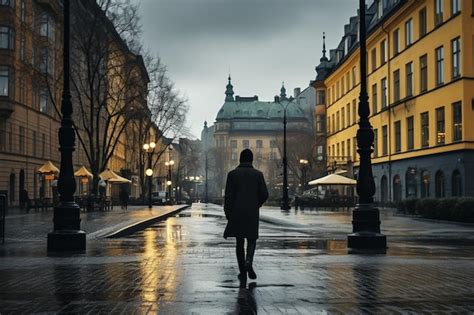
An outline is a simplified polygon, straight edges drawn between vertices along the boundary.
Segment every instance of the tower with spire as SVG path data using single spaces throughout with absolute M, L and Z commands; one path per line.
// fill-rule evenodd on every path
M 286 88 L 284 86 L 284 82 L 282 82 L 282 86 L 280 90 L 280 99 L 284 100 L 285 99 L 287 98 L 286 92 Z
M 329 73 L 331 69 L 331 64 L 330 66 L 329 60 L 326 56 L 325 34 L 325 32 L 323 32 L 323 33 L 323 49 L 322 51 L 323 55 L 320 59 L 320 63 L 315 69 L 317 73 L 316 80 L 317 81 L 322 81 L 326 78 Z
M 231 83 L 231 77 L 229 74 L 228 79 L 228 83 L 226 87 L 225 96 L 226 94 L 225 101 L 228 102 L 233 102 L 234 100 L 233 94 L 234 96 L 233 85 Z

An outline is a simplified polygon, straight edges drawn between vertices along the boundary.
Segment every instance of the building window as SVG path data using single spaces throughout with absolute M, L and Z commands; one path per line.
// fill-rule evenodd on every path
M 397 121 L 394 123 L 395 139 L 395 152 L 401 152 L 401 121 Z
M 410 46 L 413 42 L 413 21 L 414 20 L 410 19 L 405 23 L 405 45 L 406 47 Z
M 14 0 L 0 0 L 0 6 L 8 6 L 13 7 L 14 5 Z
M 324 159 L 324 149 L 323 145 L 318 145 L 317 148 L 317 159 L 320 161 Z
M 46 37 L 51 41 L 54 41 L 54 23 L 53 18 L 47 15 L 43 15 L 41 19 L 39 28 L 39 32 L 41 36 Z
M 9 96 L 9 68 L 5 66 L 0 66 L 0 96 Z
M 387 125 L 384 125 L 382 128 L 382 155 L 384 156 L 388 154 L 388 130 Z
M 340 119 L 340 115 L 339 111 L 337 111 L 336 116 L 336 131 L 342 130 L 341 129 Z
M 385 64 L 387 60 L 387 52 L 386 41 L 385 39 L 381 41 L 380 48 L 380 53 L 381 65 Z
M 459 171 L 457 170 L 455 170 L 452 175 L 452 196 L 455 197 L 462 196 L 462 177 Z
M 387 79 L 385 78 L 384 77 L 381 81 L 381 105 L 382 109 L 387 107 L 388 103 L 387 96 Z
M 407 117 L 406 121 L 407 125 L 407 150 L 413 150 L 414 148 L 414 120 L 413 116 L 409 116 L 411 117 Z
M 452 78 L 454 79 L 459 77 L 460 75 L 460 41 L 459 37 L 451 41 L 452 53 Z
M 25 60 L 25 36 L 23 32 L 20 35 L 20 60 L 23 61 Z
M 421 175 L 421 183 L 420 188 L 421 186 L 420 197 L 423 198 L 428 198 L 430 195 L 430 181 L 429 174 L 427 171 L 423 171 Z
M 347 146 L 347 152 L 348 160 L 351 160 L 351 139 L 348 139 L 346 144 Z
M 436 60 L 436 84 L 441 86 L 444 82 L 444 49 L 442 45 L 441 47 L 439 47 L 435 50 Z
M 14 43 L 14 33 L 12 28 L 8 26 L 0 26 L 0 48 L 7 49 L 13 49 Z
M 460 1 L 458 0 L 451 0 L 451 12 L 452 16 L 456 15 L 456 14 L 460 13 Z
M 444 107 L 441 107 L 436 109 L 436 126 L 437 144 L 444 144 L 445 142 L 445 112 Z
M 42 48 L 40 52 L 40 72 L 44 74 L 51 74 L 53 65 L 52 64 L 53 59 L 48 48 Z
M 319 132 L 324 132 L 324 131 L 325 125 L 324 127 L 325 116 L 323 115 L 316 115 L 316 131 Z
M 373 84 L 372 87 L 372 114 L 374 115 L 378 112 L 377 95 L 377 84 Z
M 445 197 L 445 180 L 443 171 L 438 170 L 435 176 L 435 197 L 437 198 L 441 198 Z
M 46 137 L 45 133 L 42 133 L 41 150 L 41 157 L 45 158 L 46 148 Z
M 256 148 L 260 148 L 259 149 L 263 148 L 263 141 L 261 140 L 256 140 Z
M 401 180 L 399 176 L 400 175 L 395 175 L 393 179 L 393 198 L 395 202 L 401 201 L 402 191 L 401 184 Z
M 236 152 L 232 152 L 231 155 L 231 160 L 235 161 L 236 159 L 237 161 L 237 153 Z
M 374 71 L 375 71 L 377 67 L 376 62 L 376 48 L 373 48 L 371 52 L 371 70 Z
M 270 160 L 277 160 L 277 157 L 276 152 L 270 152 Z
M 394 100 L 395 102 L 399 100 L 400 100 L 400 72 L 401 71 L 397 70 L 393 72 L 394 88 Z
M 419 34 L 420 38 L 427 34 L 427 18 L 426 7 L 419 11 Z
M 24 22 L 26 21 L 26 9 L 25 0 L 20 0 L 20 13 L 21 21 Z
M 231 140 L 230 143 L 231 148 L 237 148 L 237 140 Z
M 346 155 L 345 154 L 345 141 L 342 141 L 341 146 L 341 155 L 342 159 L 345 159 Z
M 357 119 L 356 117 L 357 113 L 356 104 L 356 99 L 353 99 L 352 104 L 352 120 L 353 124 L 357 123 Z
M 398 54 L 400 51 L 399 35 L 400 33 L 399 29 L 396 29 L 393 33 L 393 54 L 394 56 Z
M 356 84 L 356 68 L 355 65 L 352 69 L 352 87 L 353 89 Z
M 34 129 L 32 132 L 32 156 L 36 157 L 37 155 L 37 143 L 36 138 L 37 140 L 37 133 Z
M 20 126 L 19 129 L 19 150 L 21 154 L 25 154 L 26 150 L 25 137 L 25 128 L 22 126 Z
M 349 102 L 346 106 L 346 111 L 347 121 L 347 125 L 349 126 L 351 125 L 350 116 L 350 104 Z
M 436 26 L 440 25 L 443 21 L 443 0 L 434 0 L 435 6 L 434 5 L 435 11 L 435 26 Z
M 421 145 L 422 147 L 426 147 L 429 146 L 429 116 L 428 112 L 425 112 L 420 115 L 421 119 Z
M 374 132 L 374 136 L 373 151 L 373 156 L 374 158 L 378 157 L 378 129 L 374 129 L 373 132 Z
M 388 181 L 386 176 L 384 174 L 381 179 L 380 188 L 381 194 L 381 202 L 383 203 L 387 203 L 388 199 Z
M 356 137 L 353 137 L 352 140 L 352 145 L 353 149 L 352 150 L 352 154 L 353 156 L 352 161 L 356 161 L 357 159 L 357 141 Z
M 413 63 L 411 62 L 407 64 L 406 65 L 406 97 L 409 97 L 413 95 Z
M 43 88 L 40 91 L 39 98 L 40 108 L 39 106 L 40 112 L 47 113 L 48 113 L 49 94 L 48 93 L 47 89 Z
M 317 92 L 317 99 L 318 103 L 316 104 L 321 105 L 325 104 L 325 91 L 323 90 L 321 90 Z
M 453 119 L 453 141 L 461 141 L 462 139 L 462 109 L 461 102 L 457 102 L 452 105 Z
M 332 117 L 331 125 L 332 129 L 331 129 L 333 133 L 336 132 L 336 127 L 335 118 L 335 114 L 333 114 Z
M 277 148 L 277 142 L 274 138 L 273 140 L 270 140 L 270 147 L 273 148 Z
M 341 128 L 344 129 L 345 129 L 345 113 L 343 107 L 341 110 L 341 126 L 342 124 Z
M 416 176 L 416 172 L 414 168 L 409 168 L 406 173 L 406 197 L 409 198 L 416 198 L 417 196 L 417 191 Z
M 427 56 L 426 54 L 420 57 L 420 92 L 423 92 L 427 90 L 428 84 L 428 73 L 427 60 Z
M 243 142 L 243 148 L 246 149 L 244 148 L 249 148 L 249 140 L 243 140 L 242 144 Z

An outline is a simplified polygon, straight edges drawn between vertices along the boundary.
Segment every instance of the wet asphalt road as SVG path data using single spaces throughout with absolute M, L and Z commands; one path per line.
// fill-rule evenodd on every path
M 382 212 L 382 229 L 388 237 L 390 247 L 386 255 L 355 255 L 347 253 L 345 235 L 350 232 L 350 212 L 301 211 L 285 214 L 275 209 L 263 209 L 255 261 L 258 279 L 241 290 L 238 285 L 233 239 L 223 240 L 222 235 L 226 221 L 221 208 L 213 205 L 194 204 L 192 208 L 132 236 L 114 240 L 100 240 L 89 243 L 87 253 L 73 256 L 47 257 L 43 251 L 34 247 L 0 247 L 0 313 L 117 313 L 204 314 L 264 314 L 423 313 L 474 313 L 474 227 L 416 220 L 395 216 L 390 212 Z

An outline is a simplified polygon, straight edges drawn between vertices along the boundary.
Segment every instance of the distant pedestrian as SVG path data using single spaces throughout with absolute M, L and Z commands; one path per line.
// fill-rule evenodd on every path
M 121 203 L 121 208 L 127 210 L 129 198 L 129 195 L 127 187 L 123 186 L 120 189 L 119 196 Z
M 245 287 L 247 280 L 247 272 L 250 279 L 255 279 L 257 277 L 253 268 L 253 259 L 256 246 L 256 241 L 258 237 L 259 219 L 259 209 L 268 198 L 268 193 L 263 174 L 252 167 L 253 157 L 252 150 L 246 149 L 240 153 L 240 163 L 237 168 L 228 173 L 225 191 L 224 211 L 228 222 L 224 234 L 224 238 L 231 237 L 236 237 L 236 253 L 239 270 L 240 287 Z M 247 252 L 245 256 L 244 243 L 245 237 L 247 240 Z

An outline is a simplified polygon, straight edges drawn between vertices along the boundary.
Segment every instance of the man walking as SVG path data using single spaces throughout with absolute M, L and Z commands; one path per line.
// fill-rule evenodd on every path
M 256 279 L 256 275 L 252 265 L 258 236 L 259 220 L 259 209 L 268 198 L 268 192 L 262 172 L 254 169 L 252 165 L 253 159 L 253 155 L 252 151 L 248 149 L 244 149 L 240 155 L 240 163 L 237 168 L 228 173 L 225 191 L 224 211 L 228 222 L 224 234 L 224 238 L 231 237 L 236 237 L 236 253 L 239 270 L 240 287 L 245 287 L 247 280 L 247 272 L 250 279 Z M 245 256 L 244 243 L 247 238 L 247 253 Z

